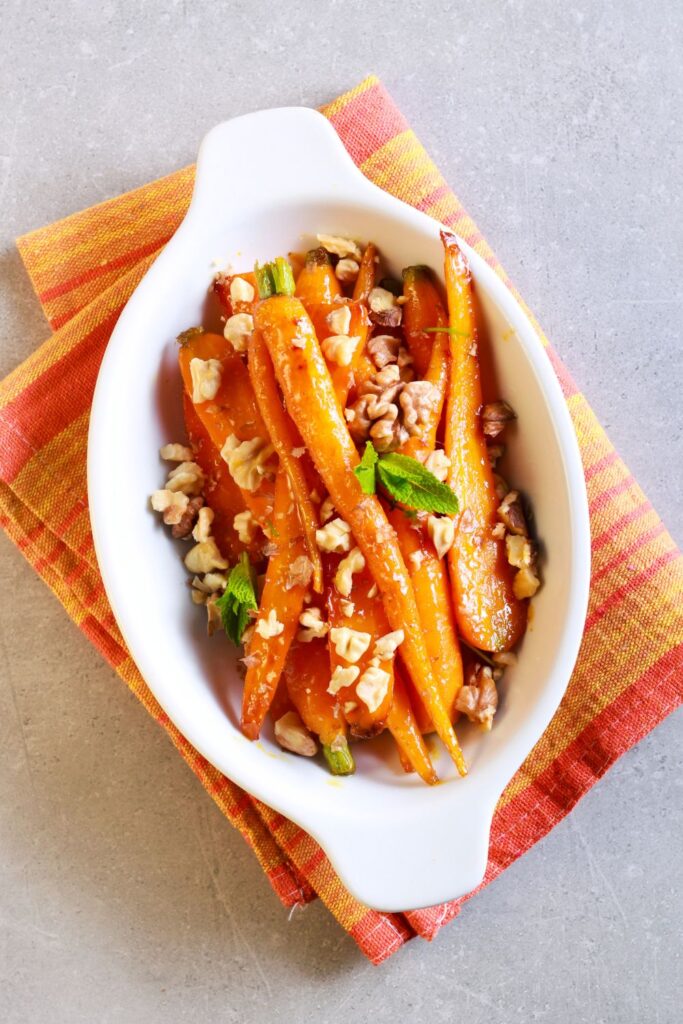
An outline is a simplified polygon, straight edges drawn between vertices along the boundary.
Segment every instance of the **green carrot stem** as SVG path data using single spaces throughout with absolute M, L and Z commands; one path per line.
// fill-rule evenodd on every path
M 343 776 L 355 773 L 355 764 L 352 755 L 345 737 L 338 737 L 332 745 L 323 744 L 322 750 L 331 772 L 334 776 Z

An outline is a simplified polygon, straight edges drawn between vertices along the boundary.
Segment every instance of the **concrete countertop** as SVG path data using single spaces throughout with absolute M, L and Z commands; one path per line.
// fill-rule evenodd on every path
M 681 542 L 681 135 L 678 127 L 683 19 L 676 0 L 643 6 L 630 0 L 573 3 L 511 2 L 304 3 L 64 2 L 3 2 L 0 77 L 0 376 L 44 341 L 48 331 L 12 243 L 16 235 L 189 163 L 204 132 L 221 119 L 252 109 L 286 103 L 319 105 L 375 71 L 382 79 L 506 266 L 652 501 Z M 680 930 L 683 863 L 680 854 L 681 715 L 672 717 L 622 760 L 555 831 L 470 904 L 431 946 L 416 940 L 380 969 L 371 967 L 320 904 L 286 915 L 242 839 L 229 827 L 157 727 L 78 631 L 3 535 L 0 544 L 0 1019 L 7 1024 L 286 1022 L 444 1021 L 639 1024 L 680 1020 Z

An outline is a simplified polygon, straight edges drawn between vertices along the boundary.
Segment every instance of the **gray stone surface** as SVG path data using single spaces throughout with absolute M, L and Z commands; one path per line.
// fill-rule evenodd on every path
M 382 78 L 506 265 L 656 506 L 681 541 L 681 141 L 679 107 L 683 18 L 678 0 L 551 3 L 525 2 L 300 3 L 30 2 L 0 0 L 0 374 L 10 370 L 43 340 L 47 330 L 13 247 L 13 236 L 190 162 L 202 133 L 220 119 L 255 108 L 284 103 L 320 104 L 375 70 Z M 0 547 L 0 1017 L 5 1024 L 129 1022 L 384 1021 L 550 1022 L 634 1024 L 680 1020 L 681 826 L 681 717 L 670 719 L 623 759 L 552 834 L 467 907 L 433 945 L 413 942 L 380 970 L 369 966 L 323 908 L 315 905 L 287 919 L 242 840 L 230 829 L 158 729 L 79 633 L 4 536 Z

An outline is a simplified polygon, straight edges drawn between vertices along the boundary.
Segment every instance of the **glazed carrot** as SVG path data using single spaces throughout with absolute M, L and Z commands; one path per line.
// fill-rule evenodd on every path
M 387 725 L 398 747 L 403 767 L 407 771 L 415 770 L 427 784 L 436 784 L 439 780 L 431 761 L 430 756 L 412 709 L 405 683 L 398 668 L 395 673 L 393 701 L 387 720 Z
M 306 254 L 302 252 L 289 251 L 288 254 L 288 259 L 291 265 L 293 274 L 296 280 L 305 265 Z
M 376 495 L 365 495 L 353 472 L 360 460 L 350 435 L 312 324 L 301 301 L 289 295 L 276 295 L 259 302 L 255 310 L 255 323 L 267 344 L 288 409 L 308 448 L 337 510 L 350 526 L 380 591 L 392 629 L 405 629 L 401 654 L 418 693 L 432 716 L 436 728 L 462 775 L 466 770 L 461 751 L 434 678 L 420 626 L 414 591 L 393 530 Z
M 341 286 L 334 272 L 329 255 L 324 248 L 318 248 L 309 251 L 306 255 L 304 265 L 296 280 L 296 294 L 305 305 L 323 303 L 332 303 L 336 297 L 342 295 Z
M 348 598 L 344 598 L 333 583 L 340 556 L 329 556 L 326 560 L 326 577 L 330 582 L 326 590 L 325 603 L 330 630 L 345 626 L 370 636 L 370 642 L 367 649 L 355 663 L 359 673 L 351 684 L 340 689 L 338 697 L 352 734 L 360 738 L 369 738 L 383 731 L 393 701 L 394 669 L 393 658 L 380 663 L 379 667 L 389 675 L 386 693 L 379 706 L 372 711 L 358 696 L 355 688 L 373 661 L 375 642 L 391 631 L 383 605 L 373 590 L 374 580 L 367 569 L 353 575 L 351 591 Z M 337 667 L 348 668 L 348 662 L 337 654 L 334 644 L 329 643 L 329 667 L 333 673 Z
M 341 405 L 345 405 L 352 385 L 358 378 L 363 361 L 369 362 L 365 353 L 365 347 L 370 327 L 370 322 L 366 305 L 361 302 L 354 302 L 307 303 L 306 307 L 313 323 L 318 338 L 322 340 L 337 333 L 330 324 L 330 315 L 338 314 L 339 308 L 349 308 L 350 324 L 347 332 L 348 336 L 357 339 L 348 363 L 339 362 L 339 357 L 332 359 L 333 349 L 327 359 L 328 367 L 336 395 Z
M 496 510 L 499 504 L 480 420 L 482 396 L 470 270 L 454 236 L 442 230 L 450 329 L 451 376 L 446 413 L 445 450 L 451 462 L 448 481 L 460 501 L 455 540 L 448 556 L 457 624 L 460 633 L 469 644 L 486 651 L 503 651 L 512 648 L 526 629 L 527 603 L 519 600 L 513 594 L 513 572 L 506 559 L 504 539 L 492 534 L 497 522 Z
M 247 272 L 229 275 L 221 273 L 216 276 L 213 286 L 213 292 L 217 296 L 220 306 L 228 317 L 239 312 L 250 312 L 252 302 L 238 299 L 234 302 L 231 296 L 231 286 L 233 281 L 238 278 L 249 283 L 254 290 L 254 298 L 257 294 L 255 276 L 253 272 Z
M 308 642 L 294 641 L 289 651 L 283 674 L 289 697 L 306 727 L 320 738 L 324 754 L 333 775 L 351 775 L 355 767 L 346 736 L 346 727 L 337 698 L 328 692 L 330 676 L 329 658 L 325 641 L 315 638 Z
M 245 511 L 246 507 L 242 494 L 230 475 L 227 465 L 221 458 L 188 395 L 183 394 L 183 408 L 187 433 L 191 443 L 194 459 L 202 469 L 205 477 L 204 496 L 206 504 L 215 512 L 211 530 L 222 553 L 234 562 L 243 550 L 248 549 L 252 562 L 258 561 L 263 537 L 259 540 L 254 530 L 254 539 L 246 545 L 241 542 L 234 527 L 234 516 Z
M 425 516 L 410 521 L 400 509 L 396 507 L 389 517 L 398 535 L 402 553 L 410 572 L 418 603 L 425 639 L 446 708 L 453 719 L 455 715 L 454 702 L 463 682 L 462 659 L 455 628 L 449 581 L 445 563 L 439 559 L 426 531 Z M 438 397 L 422 437 L 411 437 L 401 448 L 402 453 L 415 456 L 433 451 L 449 380 L 449 337 L 447 333 L 424 333 L 424 327 L 447 327 L 447 315 L 431 272 L 426 267 L 416 266 L 404 269 L 404 327 L 406 340 L 418 374 L 433 383 Z M 423 707 L 416 705 L 416 714 L 421 728 L 429 732 L 433 727 Z
M 292 501 L 287 477 L 284 471 L 279 470 L 277 474 L 273 515 L 272 538 L 275 548 L 269 560 L 254 633 L 248 647 L 248 666 L 244 685 L 241 724 L 242 733 L 250 739 L 256 739 L 277 687 L 288 650 L 298 628 L 298 619 L 302 609 L 306 585 L 292 581 L 290 570 L 295 560 L 305 554 L 305 547 L 296 516 L 292 515 L 289 507 Z
M 402 553 L 408 566 L 420 613 L 423 633 L 433 670 L 439 686 L 443 702 L 452 720 L 455 716 L 454 704 L 458 693 L 463 684 L 462 658 L 456 632 L 447 569 L 444 561 L 438 558 L 424 525 L 419 519 L 410 520 L 399 507 L 389 512 L 389 519 L 398 536 Z M 416 714 L 422 728 L 429 732 L 428 719 L 416 709 Z
M 192 398 L 193 390 L 191 363 L 194 358 L 203 360 L 216 359 L 221 365 L 220 386 L 213 400 L 194 404 L 196 411 L 219 453 L 229 436 L 233 435 L 241 442 L 261 438 L 265 447 L 269 442 L 268 432 L 260 413 L 244 361 L 223 336 L 207 332 L 189 334 L 180 346 L 179 364 L 186 393 Z M 245 503 L 260 524 L 265 524 L 272 513 L 274 472 L 266 472 L 255 490 L 241 489 Z M 276 464 L 274 458 L 268 462 L 268 469 Z
M 353 296 L 354 300 L 362 300 L 366 301 L 372 288 L 375 286 L 379 261 L 378 251 L 374 243 L 369 242 L 366 246 L 361 259 L 359 272 L 354 285 Z
M 312 488 L 310 477 L 315 471 L 311 468 L 308 480 L 304 471 L 303 457 L 297 457 L 291 453 L 302 447 L 301 437 L 283 406 L 268 349 L 258 332 L 254 330 L 248 344 L 248 370 L 256 399 L 274 447 L 279 457 L 281 466 L 287 474 L 302 525 L 307 555 L 312 565 L 314 590 L 322 593 L 322 564 L 316 540 L 316 531 L 318 524 L 318 515 L 310 496 Z

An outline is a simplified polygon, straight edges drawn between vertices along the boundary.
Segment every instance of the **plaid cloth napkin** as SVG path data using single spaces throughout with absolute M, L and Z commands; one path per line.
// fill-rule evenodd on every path
M 0 385 L 0 523 L 57 596 L 71 616 L 164 729 L 223 812 L 251 846 L 278 897 L 289 907 L 320 897 L 373 963 L 380 963 L 414 935 L 430 940 L 459 912 L 464 900 L 405 914 L 383 914 L 362 905 L 345 890 L 320 847 L 298 827 L 241 791 L 193 750 L 156 703 L 127 652 L 108 605 L 94 555 L 87 505 L 85 466 L 89 408 L 99 365 L 111 332 L 128 297 L 181 220 L 189 202 L 194 173 L 192 167 L 29 234 L 17 244 L 54 334 Z M 590 607 L 580 656 L 566 695 L 548 730 L 504 792 L 493 821 L 486 885 L 558 823 L 608 768 L 680 703 L 683 653 L 683 561 L 660 519 L 609 442 L 586 401 L 549 347 L 580 442 L 590 501 L 593 565 Z M 471 218 L 464 211 L 377 79 L 372 76 L 324 109 L 359 168 L 378 185 L 448 225 L 468 241 L 509 285 L 508 279 Z

